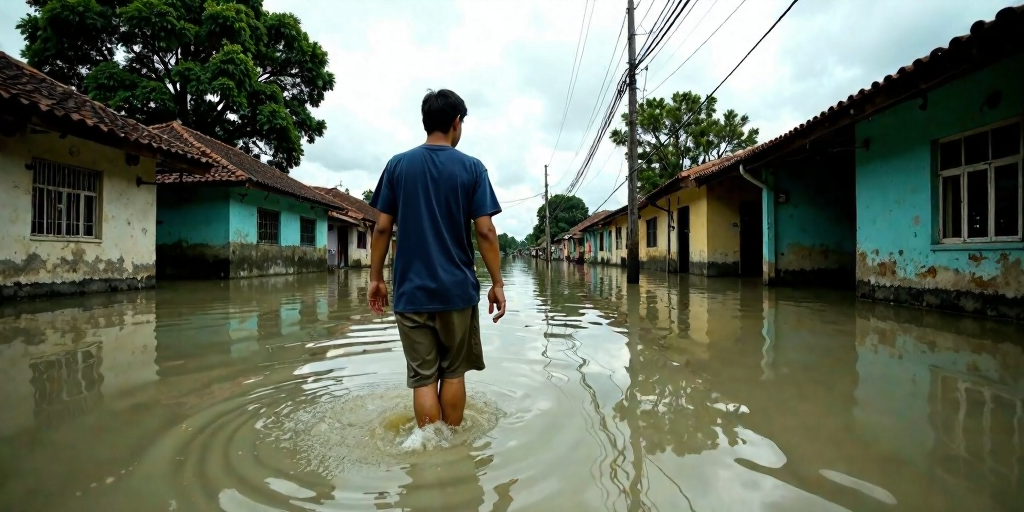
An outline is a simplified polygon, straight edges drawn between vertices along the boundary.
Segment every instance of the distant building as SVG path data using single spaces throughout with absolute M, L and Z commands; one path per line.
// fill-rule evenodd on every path
M 330 265 L 337 268 L 344 267 L 370 267 L 370 240 L 379 212 L 363 200 L 335 188 L 312 187 L 318 192 L 332 199 L 343 207 L 343 211 L 330 212 L 327 238 Z
M 167 173 L 200 179 L 214 164 L 194 150 L 115 113 L 111 110 L 0 51 L 0 205 L 0 300 L 154 287 L 156 280 L 156 193 L 154 181 Z
M 217 167 L 206 177 L 171 174 L 158 176 L 157 272 L 159 276 L 193 278 L 234 278 L 327 271 L 328 265 L 327 242 L 328 212 L 345 210 L 340 204 L 285 174 L 238 149 L 206 136 L 174 122 L 151 128 L 166 137 L 192 148 L 216 163 Z

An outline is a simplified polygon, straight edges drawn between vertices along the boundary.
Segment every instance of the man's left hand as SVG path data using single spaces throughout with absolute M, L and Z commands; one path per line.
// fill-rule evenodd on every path
M 386 285 L 383 281 L 371 281 L 368 290 L 368 300 L 371 310 L 378 314 L 383 314 L 384 307 L 388 306 L 388 293 Z

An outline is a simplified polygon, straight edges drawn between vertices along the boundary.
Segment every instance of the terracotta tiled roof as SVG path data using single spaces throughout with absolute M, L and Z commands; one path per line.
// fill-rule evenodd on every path
M 799 137 L 810 138 L 858 120 L 870 114 L 907 100 L 923 88 L 937 87 L 957 77 L 959 73 L 985 62 L 979 55 L 997 52 L 1005 56 L 1021 51 L 1024 47 L 1024 37 L 1019 36 L 1024 30 L 1024 5 L 1002 8 L 991 21 L 977 21 L 971 26 L 969 34 L 953 37 L 947 47 L 937 47 L 926 55 L 852 95 L 784 134 L 726 157 L 684 171 L 677 177 L 696 180 L 706 179 L 782 142 L 793 140 Z M 654 191 L 651 195 L 668 186 L 673 180 Z
M 378 211 L 360 198 L 353 196 L 335 188 L 317 187 L 312 187 L 318 192 L 329 197 L 346 208 L 351 213 L 358 213 L 361 219 L 365 219 L 371 222 L 376 222 L 378 217 Z
M 572 228 L 558 238 L 566 238 L 575 237 L 592 225 L 599 222 L 612 213 L 612 210 L 602 210 L 597 212 L 596 212 L 589 217 Z
M 343 207 L 330 197 L 326 197 L 304 184 L 271 166 L 256 159 L 242 151 L 175 122 L 152 126 L 151 129 L 180 144 L 189 146 L 214 162 L 217 166 L 208 175 L 202 176 L 167 174 L 157 176 L 157 183 L 164 185 L 180 183 L 244 183 L 253 182 L 302 201 L 315 203 L 335 210 Z
M 118 114 L 108 108 L 69 87 L 54 80 L 37 70 L 3 52 L 0 52 L 0 98 L 5 114 L 16 117 L 20 112 L 64 127 L 74 136 L 106 145 L 113 145 L 128 150 L 147 150 L 162 160 L 172 161 L 193 171 L 204 172 L 213 164 L 191 148 L 176 143 L 133 120 Z

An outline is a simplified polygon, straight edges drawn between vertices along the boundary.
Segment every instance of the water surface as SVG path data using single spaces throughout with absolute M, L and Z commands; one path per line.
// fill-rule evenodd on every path
M 627 286 L 622 269 L 555 264 L 550 271 L 532 260 L 512 260 L 504 264 L 510 311 L 498 325 L 482 321 L 487 371 L 469 373 L 470 402 L 467 427 L 452 437 L 435 436 L 426 450 L 403 451 L 412 421 L 410 394 L 404 387 L 404 364 L 393 316 L 376 317 L 365 307 L 366 271 L 220 282 L 162 283 L 159 290 L 0 305 L 0 511 L 259 511 L 400 510 L 433 511 L 639 511 L 1020 510 L 1024 461 L 1024 355 L 1020 325 L 854 301 L 848 292 L 766 289 L 757 281 L 645 273 L 639 285 Z

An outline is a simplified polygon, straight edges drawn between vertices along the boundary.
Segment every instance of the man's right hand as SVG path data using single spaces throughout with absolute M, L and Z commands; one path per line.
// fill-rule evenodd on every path
M 492 286 L 488 293 L 488 301 L 489 303 L 488 314 L 493 314 L 492 322 L 496 323 L 504 316 L 506 309 L 506 301 L 502 286 Z M 497 312 L 495 315 L 495 309 Z

